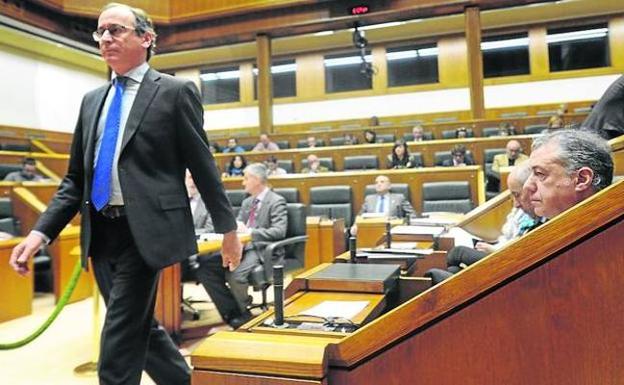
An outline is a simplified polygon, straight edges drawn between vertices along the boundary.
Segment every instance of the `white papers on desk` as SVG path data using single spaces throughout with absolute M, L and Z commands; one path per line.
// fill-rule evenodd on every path
M 481 239 L 459 227 L 454 227 L 448 230 L 448 235 L 452 236 L 455 240 L 455 246 L 465 246 L 471 248 L 475 247 L 474 246 L 473 238 L 479 240 Z
M 432 217 L 427 218 L 414 218 L 410 219 L 410 224 L 418 226 L 447 226 L 454 225 L 458 222 L 456 218 L 448 218 Z
M 300 312 L 300 315 L 307 315 L 321 317 L 325 318 L 334 317 L 349 319 L 351 319 L 361 312 L 369 303 L 369 301 L 324 301 L 310 308 Z
M 440 235 L 445 229 L 444 227 L 440 226 L 423 226 L 402 225 L 391 228 L 391 234 L 395 235 L 430 235 L 435 237 Z
M 363 219 L 370 218 L 384 218 L 388 216 L 384 213 L 364 213 L 359 216 Z
M 223 234 L 215 233 L 202 233 L 204 234 L 199 234 L 198 240 L 206 242 L 207 241 L 221 241 L 223 238 Z

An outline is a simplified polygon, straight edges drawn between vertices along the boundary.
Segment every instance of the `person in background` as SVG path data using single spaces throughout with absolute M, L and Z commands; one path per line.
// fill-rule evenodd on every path
M 368 129 L 364 131 L 364 140 L 365 144 L 372 144 L 376 143 L 376 133 L 372 130 Z
M 237 139 L 232 137 L 228 139 L 227 146 L 223 149 L 222 153 L 240 153 L 245 152 L 245 149 L 241 146 L 238 143 Z
M 369 126 L 374 127 L 379 126 L 380 124 L 379 118 L 376 116 L 372 116 L 369 121 Z
M 443 161 L 442 166 L 447 167 L 454 167 L 461 166 L 474 165 L 474 161 L 467 155 L 467 151 L 465 145 L 456 145 L 451 149 L 451 153 L 452 159 L 447 159 Z
M 214 155 L 220 152 L 220 148 L 218 144 L 215 142 L 210 142 L 209 145 L 209 149 L 211 153 L 212 154 Z
M 329 171 L 329 170 L 326 166 L 321 165 L 320 160 L 315 154 L 310 154 L 307 158 L 307 167 L 304 167 L 301 171 L 302 174 L 309 174 L 324 173 Z
M 287 171 L 279 166 L 277 158 L 274 156 L 269 156 L 265 162 L 265 163 L 267 167 L 267 174 L 268 176 L 277 175 L 283 175 L 287 174 Z
M 269 151 L 278 151 L 279 149 L 278 145 L 274 142 L 271 141 L 268 135 L 263 133 L 264 134 L 261 134 L 259 138 L 260 140 L 253 149 L 252 151 L 262 151 L 260 152 Z
M 345 134 L 344 137 L 344 145 L 354 145 L 358 143 L 357 138 L 354 136 L 350 134 Z
M 564 114 L 563 110 L 559 109 L 555 115 L 551 116 L 551 117 L 547 123 L 548 129 L 558 129 L 563 128 L 565 124 L 564 121 Z
M 498 136 L 510 136 L 515 135 L 515 130 L 512 124 L 508 122 L 502 122 L 504 123 L 500 123 L 499 127 Z
M 241 155 L 236 154 L 230 161 L 226 169 L 222 176 L 225 177 L 242 176 L 244 170 L 247 165 L 245 158 Z
M 419 125 L 414 126 L 412 129 L 412 133 L 413 137 L 412 141 L 418 142 L 427 140 L 424 136 L 424 130 L 423 126 L 419 124 Z
M 499 173 L 501 167 L 507 167 L 517 165 L 522 163 L 528 160 L 528 156 L 524 154 L 520 143 L 516 140 L 510 140 L 506 145 L 506 152 L 502 154 L 498 154 L 494 156 L 492 166 L 492 171 Z
M 606 139 L 611 139 L 624 134 L 624 76 L 620 76 L 609 86 L 595 105 L 593 105 L 590 113 L 582 124 L 581 129 L 597 132 L 601 136 Z
M 11 172 L 5 176 L 4 181 L 18 182 L 31 181 L 41 181 L 45 179 L 36 172 L 36 159 L 29 157 L 25 157 L 22 162 L 22 169 L 19 171 L 15 171 Z
M 313 148 L 317 147 L 317 142 L 315 137 L 313 136 L 309 136 L 308 138 L 307 136 L 306 143 L 308 148 Z
M 457 138 L 466 138 L 467 136 L 467 129 L 464 127 L 460 127 L 456 129 L 455 136 Z
M 358 215 L 369 214 L 378 214 L 390 217 L 403 218 L 414 214 L 415 212 L 410 202 L 403 195 L 390 192 L 392 185 L 388 176 L 384 175 L 378 175 L 375 180 L 375 194 L 367 195 Z M 357 225 L 353 224 L 350 230 L 351 235 L 357 235 Z
M 423 166 L 417 161 L 415 157 L 410 156 L 409 151 L 407 145 L 404 141 L 397 141 L 394 145 L 391 154 L 387 158 L 388 167 L 386 168 L 393 169 L 412 168 L 419 167 Z

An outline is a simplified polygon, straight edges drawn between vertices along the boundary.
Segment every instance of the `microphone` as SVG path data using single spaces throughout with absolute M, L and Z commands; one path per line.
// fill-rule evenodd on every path
M 350 262 L 351 263 L 356 263 L 356 237 L 352 236 L 349 239 Z
M 392 228 L 390 221 L 386 222 L 386 246 L 387 248 L 391 248 L 391 226 Z
M 284 322 L 284 280 L 284 273 L 282 265 L 276 265 L 273 267 L 273 271 L 274 283 L 273 281 L 274 291 L 275 317 L 273 324 L 276 327 L 285 327 Z

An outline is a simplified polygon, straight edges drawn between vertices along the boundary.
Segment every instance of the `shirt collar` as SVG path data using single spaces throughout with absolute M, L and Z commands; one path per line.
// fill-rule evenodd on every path
M 258 195 L 254 198 L 257 199 L 259 203 L 263 201 L 267 194 L 269 190 L 268 186 L 267 188 L 266 186 L 263 191 L 258 194 Z
M 143 62 L 142 64 L 130 70 L 126 73 L 121 75 L 133 80 L 135 82 L 140 84 L 142 81 L 145 75 L 150 68 L 149 64 L 147 62 Z M 113 79 L 120 75 L 113 72 Z

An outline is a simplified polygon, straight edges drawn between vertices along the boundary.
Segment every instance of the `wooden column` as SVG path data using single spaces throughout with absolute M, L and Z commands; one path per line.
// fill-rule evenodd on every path
M 258 101 L 259 111 L 260 133 L 273 133 L 273 117 L 272 113 L 273 101 L 271 67 L 271 41 L 268 35 L 260 34 L 256 36 L 257 50 L 258 84 Z
M 472 118 L 475 119 L 485 118 L 483 78 L 483 65 L 480 45 L 481 43 L 481 34 L 480 11 L 478 7 L 467 7 L 465 10 L 465 30 L 468 59 L 468 72 L 470 92 L 471 108 Z

